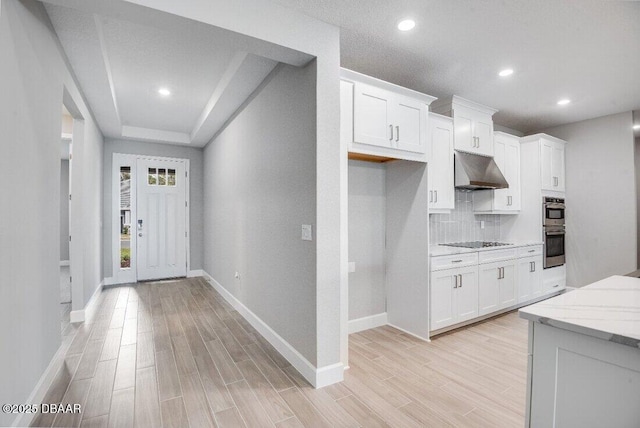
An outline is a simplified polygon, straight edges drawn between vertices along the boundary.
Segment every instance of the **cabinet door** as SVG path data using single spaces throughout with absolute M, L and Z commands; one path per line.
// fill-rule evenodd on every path
M 543 190 L 556 190 L 554 184 L 552 168 L 552 161 L 553 157 L 554 145 L 552 142 L 545 140 L 541 140 L 541 144 L 540 148 L 541 152 L 541 186 Z
M 425 104 L 409 98 L 396 95 L 394 105 L 393 103 L 394 110 L 391 118 L 391 122 L 394 132 L 394 142 L 397 148 L 401 150 L 419 153 L 426 153 L 426 134 L 425 130 L 427 113 Z
M 367 144 L 375 146 L 391 147 L 392 136 L 390 114 L 392 110 L 392 93 L 372 86 L 360 83 L 355 83 L 354 92 L 354 141 L 358 143 Z
M 553 181 L 555 191 L 565 191 L 565 178 L 564 155 L 565 149 L 563 144 L 554 142 L 552 150 L 553 150 L 552 159 L 551 169 L 554 182 Z
M 509 210 L 511 183 L 507 175 L 507 167 L 506 151 L 507 143 L 502 136 L 496 136 L 494 142 L 494 160 L 496 164 L 505 177 L 510 187 L 506 189 L 495 189 L 494 193 L 493 210 Z
M 430 321 L 431 319 L 430 330 L 436 330 L 451 325 L 455 323 L 454 300 L 454 294 L 456 282 L 456 278 L 457 270 L 444 270 L 442 271 L 436 271 L 431 274 L 431 284 Z
M 503 262 L 502 267 L 502 279 L 498 280 L 499 288 L 499 293 L 500 309 L 509 307 L 514 305 L 518 302 L 517 298 L 516 281 L 516 261 L 510 261 L 508 262 Z
M 508 192 L 508 196 L 509 196 L 507 209 L 511 211 L 519 211 L 521 206 L 520 173 L 520 143 L 516 140 L 505 145 L 505 167 L 504 169 L 505 177 L 509 185 Z
M 483 113 L 476 113 L 473 125 L 473 132 L 477 142 L 475 151 L 479 154 L 490 156 L 494 155 L 493 123 L 491 116 Z
M 481 265 L 479 267 L 478 301 L 479 305 L 479 315 L 484 315 L 499 310 L 500 299 L 499 278 L 501 275 L 500 267 L 502 267 L 502 262 L 497 262 Z
M 454 120 L 454 146 L 456 150 L 460 150 L 468 152 L 476 152 L 475 141 L 473 137 L 473 118 L 472 114 L 468 114 L 469 112 L 460 109 L 458 110 L 454 110 L 453 114 Z
M 461 322 L 478 317 L 478 272 L 476 267 L 470 267 L 472 268 L 459 269 L 460 278 L 458 287 L 455 292 L 456 322 Z
M 452 123 L 450 119 L 446 119 L 435 116 L 430 116 L 430 133 L 429 138 L 430 146 L 428 163 L 429 179 L 429 209 L 454 209 L 454 198 L 455 194 L 454 189 L 453 129 Z
M 543 265 L 542 256 L 534 256 L 523 258 L 518 260 L 518 279 L 517 283 L 518 295 L 518 302 L 521 303 L 532 300 L 540 296 L 542 292 L 542 288 L 543 284 L 542 279 L 542 273 Z

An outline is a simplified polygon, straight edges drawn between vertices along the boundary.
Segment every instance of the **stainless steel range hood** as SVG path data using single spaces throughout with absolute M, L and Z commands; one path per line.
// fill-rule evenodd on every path
M 455 150 L 455 187 L 461 189 L 473 190 L 490 189 L 501 189 L 509 187 L 508 183 L 492 157 L 483 156 L 459 151 Z

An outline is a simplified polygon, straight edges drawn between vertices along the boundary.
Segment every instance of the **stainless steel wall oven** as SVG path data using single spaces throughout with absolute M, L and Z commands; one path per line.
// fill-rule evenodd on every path
M 565 203 L 564 199 L 559 198 L 543 197 L 543 225 L 544 247 L 544 269 L 564 265 L 566 260 L 565 253 L 565 240 L 566 236 L 565 223 Z

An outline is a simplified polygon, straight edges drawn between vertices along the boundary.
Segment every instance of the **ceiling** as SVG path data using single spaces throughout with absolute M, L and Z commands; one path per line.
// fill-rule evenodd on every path
M 45 3 L 46 10 L 90 106 L 105 137 L 145 140 L 202 147 L 210 140 L 275 67 L 279 62 L 244 51 L 234 35 L 209 31 L 205 26 L 191 25 L 180 26 L 180 32 L 169 26 L 152 25 L 94 13 L 89 10 L 81 10 Z M 158 92 L 160 88 L 167 88 L 171 95 L 163 96 Z
M 457 95 L 499 109 L 494 119 L 497 124 L 527 133 L 553 126 L 640 108 L 640 54 L 640 2 L 577 0 L 493 0 L 487 1 L 463 0 L 273 0 L 278 3 L 341 28 L 341 63 L 344 67 L 438 97 Z M 416 28 L 403 34 L 395 25 L 407 16 L 416 21 Z M 497 73 L 506 67 L 516 70 L 509 78 L 500 78 Z M 562 98 L 569 98 L 572 102 L 564 107 L 556 104 Z

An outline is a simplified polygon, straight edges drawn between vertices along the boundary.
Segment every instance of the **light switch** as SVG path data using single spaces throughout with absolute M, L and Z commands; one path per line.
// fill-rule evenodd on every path
M 302 227 L 302 234 L 301 239 L 304 240 L 308 241 L 312 241 L 312 226 L 303 224 Z
M 354 262 L 349 262 L 348 265 L 348 272 L 351 273 L 355 272 L 356 270 L 356 263 Z

